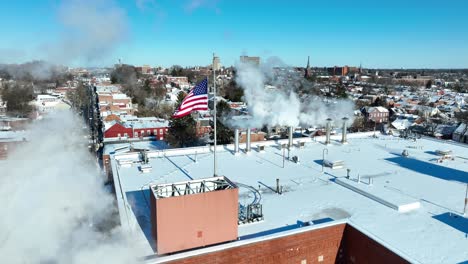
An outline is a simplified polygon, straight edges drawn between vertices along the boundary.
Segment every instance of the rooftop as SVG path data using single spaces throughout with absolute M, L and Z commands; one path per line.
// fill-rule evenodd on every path
M 348 134 L 348 145 L 339 143 L 340 135 L 332 136 L 332 145 L 323 145 L 324 138 L 318 137 L 316 141 L 308 138 L 294 139 L 295 145 L 299 140 L 306 143 L 303 148 L 293 147 L 290 154 L 279 147 L 285 140 L 261 142 L 265 150 L 256 149 L 257 143 L 252 143 L 252 153 L 233 154 L 233 145 L 218 146 L 218 175 L 225 176 L 239 187 L 239 204 L 261 203 L 263 207 L 263 221 L 239 225 L 239 242 L 274 236 L 293 231 L 300 232 L 302 223 L 319 223 L 348 222 L 392 250 L 414 262 L 431 263 L 458 263 L 468 260 L 468 219 L 463 216 L 464 197 L 468 182 L 468 146 L 426 138 L 415 140 L 407 140 L 390 136 L 372 137 L 373 133 Z M 122 225 L 140 238 L 135 242 L 145 247 L 147 256 L 156 254 L 151 236 L 151 225 L 149 203 L 149 186 L 196 180 L 213 176 L 213 149 L 207 146 L 194 148 L 157 150 L 147 152 L 148 164 L 142 164 L 140 153 L 120 153 L 111 155 L 111 161 Z M 341 165 L 335 169 L 321 166 L 324 158 L 332 163 Z M 451 155 L 437 156 L 440 149 L 453 151 Z M 277 193 L 276 178 L 282 190 L 281 195 Z M 143 172 L 142 166 L 153 169 Z M 401 155 L 404 149 L 410 156 Z M 292 162 L 294 155 L 299 162 Z M 286 157 L 283 168 L 283 152 Z M 230 243 L 216 247 L 228 247 Z M 246 144 L 240 144 L 242 151 Z M 177 253 L 170 258 L 177 258 Z M 154 258 L 155 263 L 161 258 Z

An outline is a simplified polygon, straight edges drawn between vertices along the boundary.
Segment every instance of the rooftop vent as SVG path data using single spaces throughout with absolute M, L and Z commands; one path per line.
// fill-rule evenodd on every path
M 150 173 L 152 170 L 152 166 L 150 165 L 141 165 L 140 167 L 140 171 L 143 173 Z
M 452 151 L 450 150 L 436 150 L 436 154 L 442 156 L 452 155 Z
M 297 142 L 297 147 L 302 149 L 303 148 L 305 147 L 305 142 L 304 141 L 301 141 Z
M 344 168 L 345 164 L 344 161 L 340 160 L 335 161 L 325 160 L 324 159 L 324 164 L 326 167 L 330 167 L 332 169 L 339 169 Z
M 264 152 L 265 150 L 265 145 L 259 145 L 257 146 L 258 152 Z

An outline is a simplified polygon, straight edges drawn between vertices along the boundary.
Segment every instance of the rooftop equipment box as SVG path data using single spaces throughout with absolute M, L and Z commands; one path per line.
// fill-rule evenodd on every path
M 236 240 L 238 235 L 238 187 L 225 177 L 213 177 L 204 179 L 169 184 L 151 185 L 150 189 L 152 233 L 155 240 L 158 254 L 165 254 L 230 241 Z

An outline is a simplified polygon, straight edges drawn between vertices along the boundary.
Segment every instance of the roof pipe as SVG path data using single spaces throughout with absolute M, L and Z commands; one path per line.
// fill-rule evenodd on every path
M 327 121 L 326 126 L 326 139 L 325 143 L 326 145 L 330 144 L 330 139 L 331 127 L 331 123 L 332 119 L 331 118 L 327 118 L 326 121 Z
M 239 152 L 239 130 L 240 129 L 236 128 L 234 134 L 234 141 L 235 139 L 234 146 L 234 154 L 238 154 Z
M 291 149 L 293 145 L 293 130 L 294 130 L 293 126 L 290 126 L 288 129 L 289 134 L 288 137 L 288 148 Z
M 350 120 L 346 117 L 342 118 L 343 122 L 342 133 L 342 139 L 341 143 L 343 144 L 346 144 L 347 142 L 347 121 Z
M 251 128 L 247 128 L 246 141 L 246 153 L 249 153 L 251 150 Z

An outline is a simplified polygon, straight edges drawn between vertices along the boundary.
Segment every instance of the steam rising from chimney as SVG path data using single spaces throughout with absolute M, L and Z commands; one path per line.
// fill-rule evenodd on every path
M 246 63 L 239 63 L 236 67 L 237 74 L 236 79 L 237 84 L 244 89 L 244 98 L 248 105 L 248 109 L 252 118 L 248 120 L 235 120 L 230 125 L 242 127 L 262 127 L 263 125 L 272 126 L 284 126 L 303 127 L 324 125 L 326 118 L 330 117 L 334 120 L 338 120 L 345 116 L 352 117 L 354 109 L 354 103 L 350 100 L 346 100 L 332 99 L 328 102 L 322 98 L 315 96 L 303 96 L 301 99 L 291 86 L 305 80 L 299 75 L 297 79 L 287 84 L 284 83 L 287 78 L 293 78 L 285 71 L 277 71 L 274 67 L 279 66 L 284 67 L 284 63 L 276 58 L 274 60 L 270 59 L 267 63 L 259 67 Z M 265 88 L 266 84 L 271 84 L 280 88 L 270 90 Z

